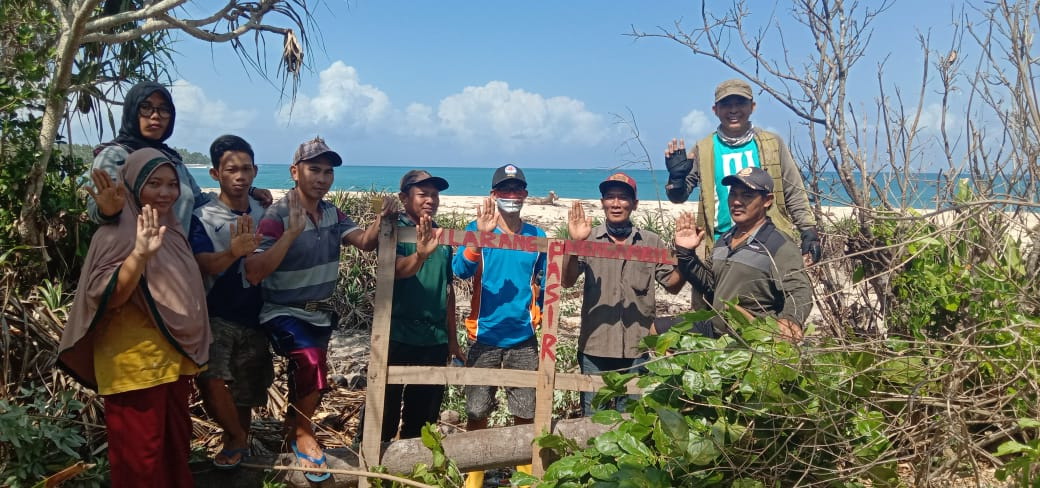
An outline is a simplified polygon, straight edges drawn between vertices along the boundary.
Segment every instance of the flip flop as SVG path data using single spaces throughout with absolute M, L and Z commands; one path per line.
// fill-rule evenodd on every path
M 291 443 L 291 447 L 298 460 L 302 459 L 311 463 L 320 468 L 324 467 L 327 468 L 326 461 L 326 457 L 323 451 L 321 458 L 315 458 L 298 450 L 295 440 L 294 439 Z M 308 480 L 316 483 L 324 481 L 331 477 L 331 473 L 326 472 L 320 473 L 304 472 L 304 477 Z
M 229 448 L 219 451 L 218 457 L 222 455 L 227 458 L 231 458 L 240 453 L 238 460 L 232 463 L 220 463 L 217 461 L 217 457 L 214 457 L 212 463 L 216 468 L 224 470 L 229 470 L 237 467 L 245 458 L 249 453 L 248 448 Z

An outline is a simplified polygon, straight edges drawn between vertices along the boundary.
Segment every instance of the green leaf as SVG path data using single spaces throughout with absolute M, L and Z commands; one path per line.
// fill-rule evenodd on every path
M 1022 418 L 1017 421 L 1017 425 L 1023 429 L 1036 428 L 1040 428 L 1040 421 L 1030 418 Z
M 1028 446 L 1015 441 L 1007 441 L 1000 445 L 995 453 L 996 456 L 1003 456 L 1011 454 L 1016 454 L 1029 451 L 1032 449 Z
M 597 464 L 589 467 L 589 473 L 593 478 L 606 481 L 611 479 L 614 474 L 618 472 L 617 466 L 612 464 Z
M 685 439 L 689 432 L 689 428 L 684 417 L 680 414 L 671 408 L 659 407 L 656 411 L 662 427 L 667 435 L 674 439 Z
M 688 455 L 688 461 L 692 464 L 700 466 L 706 466 L 712 463 L 718 457 L 719 452 L 713 443 L 707 439 L 699 437 L 691 436 L 687 444 L 686 450 Z
M 632 435 L 626 434 L 620 434 L 618 443 L 621 448 L 628 453 L 644 457 L 644 458 L 649 459 L 653 457 L 652 451 L 642 442 Z
M 623 419 L 620 413 L 612 409 L 598 410 L 591 416 L 591 420 L 595 423 L 603 425 L 613 425 L 621 422 Z
M 864 266 L 860 265 L 855 268 L 853 272 L 852 279 L 853 283 L 858 283 L 862 281 L 865 277 L 866 271 Z

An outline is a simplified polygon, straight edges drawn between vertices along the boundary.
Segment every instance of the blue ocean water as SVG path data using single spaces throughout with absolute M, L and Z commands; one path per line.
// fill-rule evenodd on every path
M 598 184 L 615 171 L 607 168 L 524 168 L 530 196 L 546 196 L 551 189 L 562 198 L 599 199 Z M 349 191 L 377 190 L 397 192 L 401 176 L 414 167 L 396 166 L 367 166 L 345 165 L 336 169 L 333 189 Z M 488 194 L 494 168 L 430 167 L 425 169 L 449 182 L 450 186 L 443 194 L 472 196 Z M 922 173 L 910 176 L 911 186 L 907 188 L 907 205 L 918 208 L 934 207 L 937 188 L 946 185 L 945 176 L 934 173 Z M 668 175 L 664 170 L 623 169 L 637 181 L 638 197 L 642 200 L 667 200 L 663 189 Z M 286 189 L 293 187 L 288 165 L 261 164 L 254 185 L 261 188 Z M 824 206 L 849 206 L 849 200 L 835 173 L 822 173 L 819 179 L 819 198 Z M 216 187 L 206 168 L 192 167 L 191 172 L 202 188 Z M 898 201 L 904 192 L 897 184 L 886 184 L 891 201 Z

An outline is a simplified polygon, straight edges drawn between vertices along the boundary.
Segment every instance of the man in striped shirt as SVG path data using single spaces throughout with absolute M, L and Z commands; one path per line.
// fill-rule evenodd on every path
M 246 261 L 246 278 L 253 283 L 262 283 L 263 305 L 259 319 L 267 332 L 276 353 L 287 358 L 290 408 L 286 416 L 287 438 L 302 467 L 325 467 L 325 457 L 314 436 L 311 419 L 320 401 L 320 394 L 327 389 L 327 349 L 332 330 L 339 320 L 330 302 L 337 282 L 341 245 L 351 245 L 367 252 L 377 247 L 379 223 L 397 210 L 393 198 L 385 198 L 381 212 L 367 229 L 362 230 L 355 222 L 334 205 L 324 199 L 334 181 L 334 168 L 342 165 L 342 158 L 328 147 L 320 137 L 301 144 L 296 151 L 290 171 L 296 187 L 268 209 L 257 228 L 261 238 L 260 247 Z M 308 472 L 304 475 L 311 481 L 319 482 L 328 478 L 329 474 Z

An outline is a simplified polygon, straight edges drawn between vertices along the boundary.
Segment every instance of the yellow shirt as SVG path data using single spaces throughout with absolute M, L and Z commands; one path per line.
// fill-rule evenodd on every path
M 99 395 L 108 395 L 144 389 L 176 381 L 182 375 L 194 375 L 201 371 L 199 367 L 179 352 L 153 323 L 148 315 L 136 305 L 129 303 L 116 309 L 107 311 L 98 323 L 94 343 L 94 362 Z

